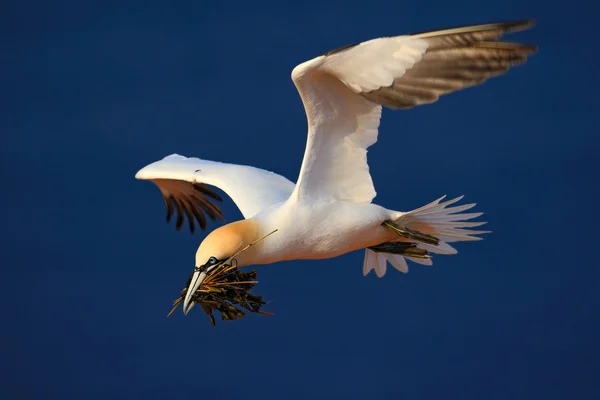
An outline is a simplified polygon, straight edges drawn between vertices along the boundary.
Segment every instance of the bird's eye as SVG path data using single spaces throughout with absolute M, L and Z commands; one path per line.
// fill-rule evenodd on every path
M 213 264 L 217 262 L 218 260 L 213 256 L 211 256 L 208 261 L 209 264 Z

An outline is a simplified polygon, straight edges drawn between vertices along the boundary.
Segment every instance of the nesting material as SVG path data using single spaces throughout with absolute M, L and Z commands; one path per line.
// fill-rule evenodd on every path
M 192 298 L 195 303 L 201 306 L 204 311 L 209 317 L 211 324 L 214 326 L 216 322 L 213 312 L 218 311 L 221 315 L 221 320 L 233 320 L 244 317 L 245 313 L 242 309 L 252 312 L 267 315 L 274 315 L 271 313 L 261 311 L 261 307 L 266 303 L 261 296 L 254 295 L 250 293 L 251 289 L 259 282 L 256 280 L 257 272 L 255 269 L 249 272 L 243 272 L 237 266 L 229 264 L 223 264 L 210 272 Z M 191 280 L 191 275 L 184 289 L 183 289 L 179 298 L 174 301 L 174 306 L 169 315 L 170 316 L 184 300 Z
M 277 231 L 275 230 L 243 248 L 223 263 L 208 273 L 205 279 L 192 297 L 192 301 L 200 306 L 209 317 L 211 324 L 215 327 L 216 321 L 213 315 L 214 310 L 220 312 L 222 320 L 233 320 L 244 317 L 245 313 L 242 309 L 255 313 L 266 315 L 273 315 L 272 313 L 261 311 L 261 307 L 267 303 L 259 296 L 249 293 L 258 282 L 256 278 L 258 273 L 255 269 L 249 272 L 243 272 L 237 266 L 235 258 L 240 254 Z M 185 288 L 181 291 L 181 296 L 174 301 L 172 309 L 168 316 L 172 314 L 185 299 L 193 274 L 188 279 Z

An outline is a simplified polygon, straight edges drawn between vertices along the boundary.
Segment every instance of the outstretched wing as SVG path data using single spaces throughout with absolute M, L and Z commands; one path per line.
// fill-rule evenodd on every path
M 195 220 L 203 231 L 206 227 L 207 217 L 213 220 L 223 217 L 219 207 L 215 205 L 214 201 L 222 201 L 221 197 L 206 185 L 218 187 L 230 196 L 242 213 L 245 218 L 250 218 L 266 208 L 286 200 L 294 189 L 295 184 L 280 175 L 264 170 L 249 166 L 230 164 L 185 157 L 177 154 L 173 154 L 159 161 L 152 163 L 138 171 L 135 177 L 142 180 L 150 180 L 158 186 L 165 202 L 168 223 L 176 211 L 177 216 L 176 229 L 180 230 L 187 216 L 190 232 L 195 232 Z
M 395 109 L 404 109 L 435 102 L 441 95 L 479 84 L 491 77 L 502 74 L 514 65 L 525 62 L 528 56 L 536 51 L 537 47 L 498 41 L 504 33 L 526 29 L 534 25 L 530 20 L 521 22 L 490 24 L 450 29 L 419 34 L 375 39 L 333 51 L 299 65 L 292 72 L 292 77 L 304 104 L 308 122 L 308 136 L 306 149 L 294 196 L 301 197 L 329 197 L 361 203 L 370 203 L 376 194 L 366 159 L 367 148 L 376 142 L 382 105 Z

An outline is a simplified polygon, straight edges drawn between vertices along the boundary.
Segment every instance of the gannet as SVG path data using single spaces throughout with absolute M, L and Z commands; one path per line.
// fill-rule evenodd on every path
M 535 46 L 499 41 L 503 34 L 527 29 L 533 26 L 532 20 L 461 27 L 409 35 L 377 38 L 331 51 L 298 65 L 292 70 L 291 77 L 303 102 L 308 122 L 308 134 L 304 156 L 296 184 L 275 173 L 251 166 L 212 161 L 172 154 L 139 170 L 135 177 L 142 180 L 150 180 L 158 186 L 166 205 L 168 222 L 176 209 L 178 231 L 186 218 L 193 234 L 196 221 L 204 231 L 208 219 L 222 218 L 222 212 L 213 202 L 222 199 L 209 185 L 219 188 L 235 202 L 245 219 L 220 226 L 205 237 L 197 249 L 194 270 L 183 308 L 186 315 L 194 305 L 191 297 L 211 270 L 258 239 L 271 232 L 277 232 L 235 257 L 238 266 L 269 264 L 287 260 L 332 258 L 357 250 L 364 250 L 363 275 L 373 270 L 379 278 L 385 275 L 388 262 L 401 273 L 409 271 L 406 259 L 424 265 L 432 265 L 431 253 L 447 255 L 458 253 L 449 243 L 463 241 L 481 240 L 480 235 L 489 232 L 471 229 L 486 223 L 470 221 L 483 213 L 464 213 L 476 204 L 455 205 L 462 197 L 444 201 L 445 196 L 413 211 L 405 212 L 387 209 L 372 202 L 376 194 L 367 163 L 367 149 L 376 142 L 383 105 L 391 109 L 406 109 L 436 102 L 441 95 L 479 84 L 491 77 L 501 75 L 537 51 Z

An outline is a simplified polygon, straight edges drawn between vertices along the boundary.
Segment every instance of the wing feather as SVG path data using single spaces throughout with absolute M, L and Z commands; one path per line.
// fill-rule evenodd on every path
M 342 200 L 364 203 L 371 202 L 376 194 L 370 174 L 366 156 L 367 150 L 377 139 L 382 106 L 399 110 L 436 102 L 442 95 L 480 84 L 489 78 L 503 74 L 513 66 L 524 63 L 529 55 L 537 51 L 536 46 L 498 41 L 503 34 L 533 27 L 533 21 L 516 21 L 455 28 L 415 34 L 375 39 L 337 49 L 296 66 L 292 72 L 292 79 L 302 99 L 308 122 L 308 138 L 301 169 L 293 196 L 298 199 L 305 197 L 331 197 Z
M 194 233 L 198 225 L 202 231 L 206 229 L 208 220 L 224 219 L 222 210 L 214 203 L 222 201 L 222 197 L 207 185 L 219 187 L 232 198 L 246 219 L 266 208 L 286 200 L 294 189 L 294 184 L 282 176 L 254 167 L 216 162 L 185 157 L 174 154 L 141 169 L 136 175 L 136 179 L 151 180 L 159 189 L 165 204 L 167 222 L 176 217 L 175 225 L 177 230 L 181 230 L 187 218 L 189 230 Z
M 443 95 L 482 83 L 488 79 L 505 73 L 513 66 L 525 63 L 528 57 L 537 51 L 537 46 L 523 44 L 497 41 L 503 34 L 533 27 L 532 21 L 510 23 L 490 24 L 432 32 L 404 37 L 408 40 L 424 40 L 427 44 L 426 50 L 420 59 L 402 75 L 397 75 L 391 85 L 382 85 L 377 89 L 361 93 L 368 99 L 393 109 L 408 109 L 419 105 L 434 103 Z
M 169 223 L 174 214 L 176 217 L 176 229 L 180 230 L 182 227 L 186 216 L 191 233 L 195 232 L 195 219 L 202 230 L 206 227 L 206 214 L 213 221 L 218 218 L 223 219 L 222 211 L 210 201 L 209 196 L 216 200 L 221 200 L 220 196 L 202 184 L 195 184 L 190 182 L 174 179 L 162 179 L 151 179 L 152 182 L 156 184 L 160 191 L 166 206 L 166 219 Z

